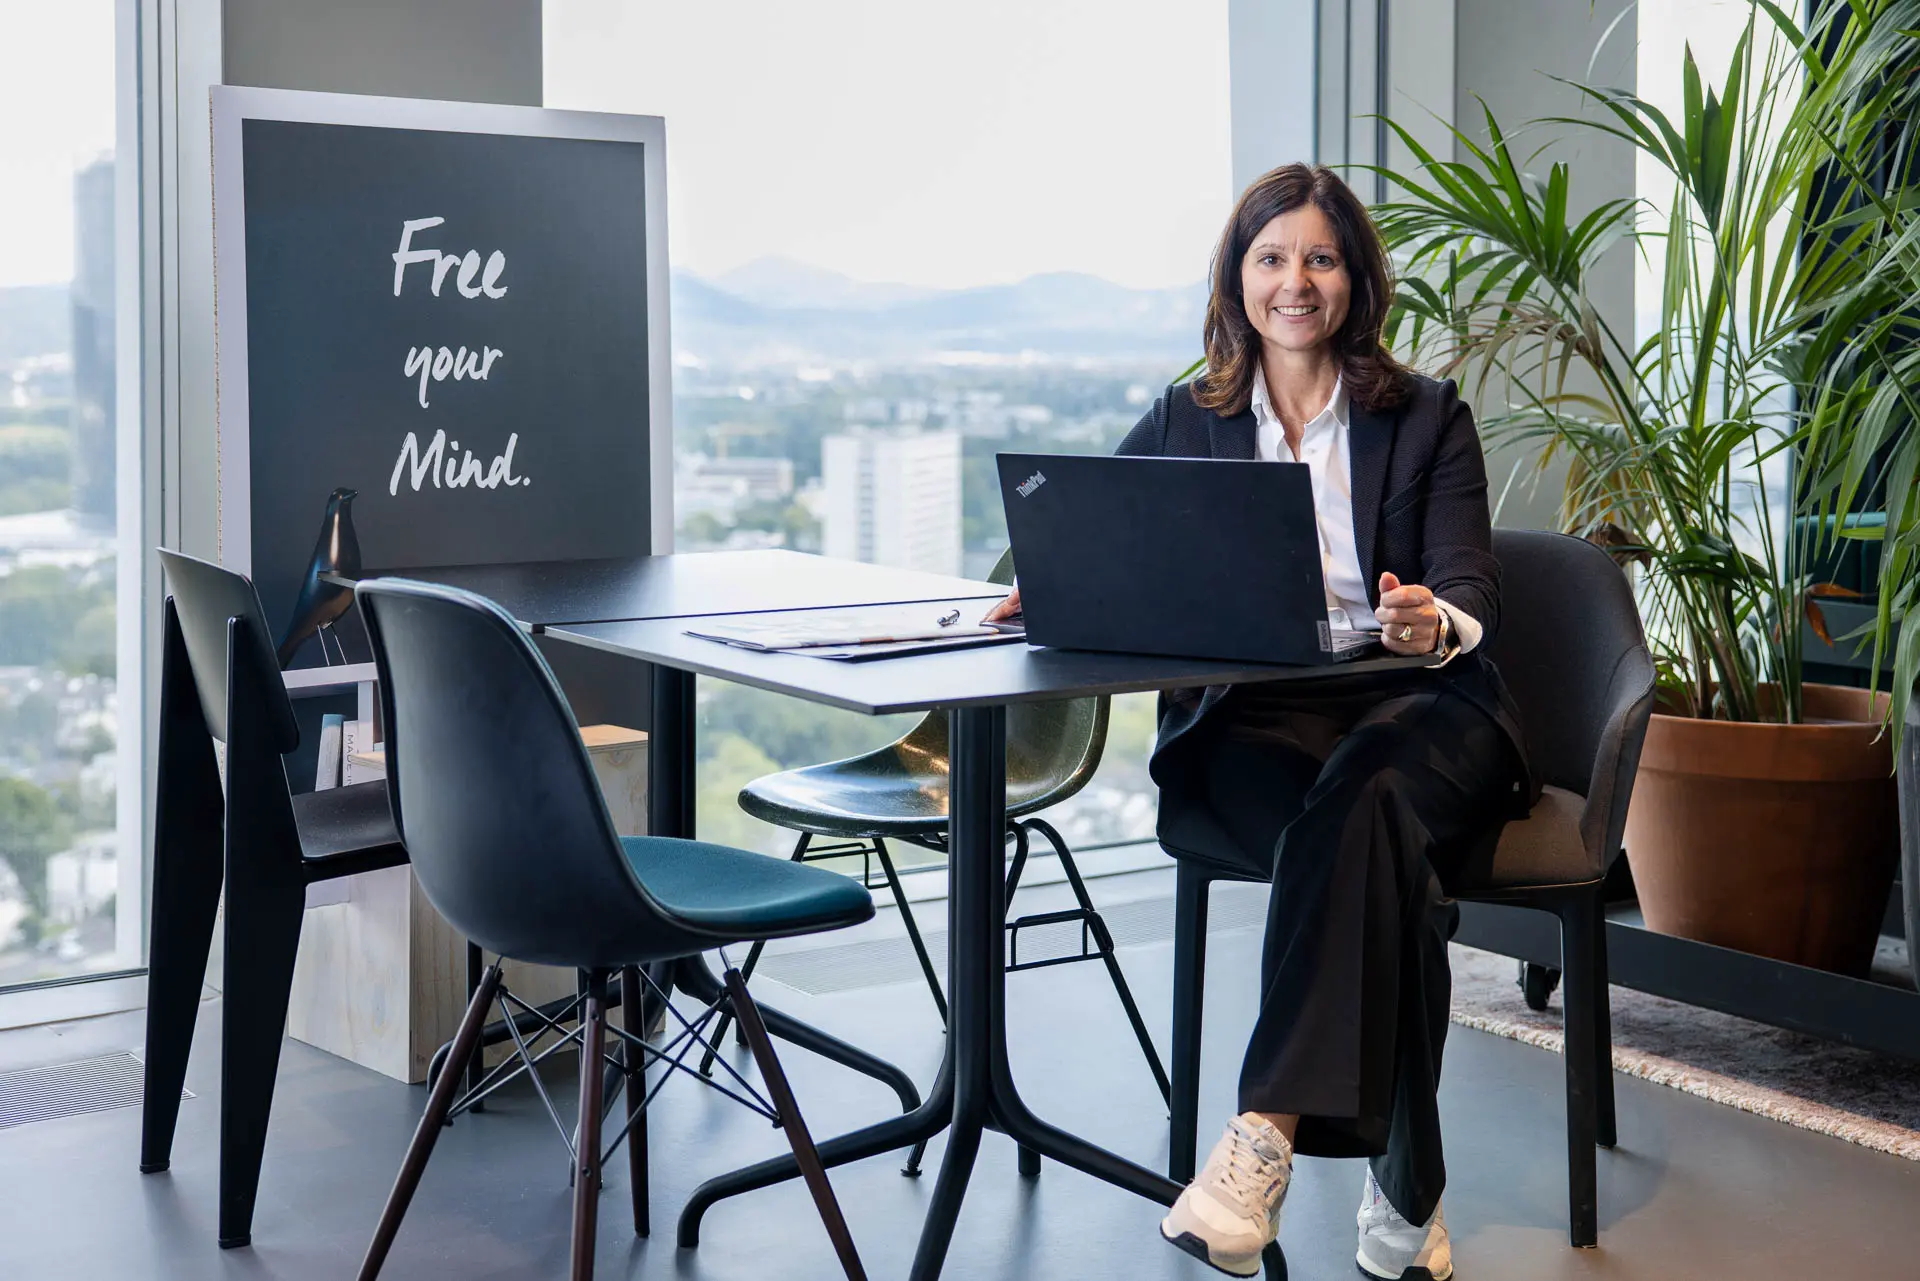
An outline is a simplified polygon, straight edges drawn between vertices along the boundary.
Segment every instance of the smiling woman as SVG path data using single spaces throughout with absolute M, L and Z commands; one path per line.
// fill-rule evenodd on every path
M 1274 170 L 1250 186 L 1235 207 L 1213 258 L 1211 296 L 1204 335 L 1208 369 L 1194 387 L 1195 404 L 1220 414 L 1246 412 L 1262 361 L 1302 373 L 1319 370 L 1324 384 L 1308 416 L 1328 401 L 1335 378 L 1354 401 L 1368 409 L 1388 409 L 1405 399 L 1407 373 L 1380 341 L 1393 291 L 1388 259 L 1366 211 L 1347 185 L 1325 168 L 1291 165 Z
M 1481 644 L 1498 627 L 1499 589 L 1480 440 L 1454 385 L 1410 374 L 1381 345 L 1392 289 L 1385 250 L 1363 206 L 1328 168 L 1293 163 L 1256 179 L 1238 201 L 1216 247 L 1204 333 L 1208 368 L 1190 384 L 1171 386 L 1119 447 L 1122 454 L 1304 465 L 1309 472 L 1329 628 L 1374 632 L 1391 653 L 1437 656 L 1431 665 L 1172 695 L 1164 704 L 1150 770 L 1160 789 L 1158 836 L 1168 853 L 1272 882 L 1257 1017 L 1241 1068 L 1238 1114 L 1161 1225 L 1167 1241 L 1231 1274 L 1253 1276 L 1275 1234 L 1295 1155 L 1372 1158 L 1358 1219 L 1358 1264 L 1370 1276 L 1450 1278 L 1452 1254 L 1439 1202 L 1445 1179 L 1436 1101 L 1449 978 L 1446 943 L 1458 914 L 1442 887 L 1488 839 L 1487 817 L 1521 813 L 1529 792 L 1516 712 Z M 1221 543 L 1220 556 L 1256 558 L 1274 550 Z

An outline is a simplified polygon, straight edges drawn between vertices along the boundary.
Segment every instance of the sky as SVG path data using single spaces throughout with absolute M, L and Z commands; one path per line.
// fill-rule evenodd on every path
M 867 280 L 949 288 L 1012 281 L 1043 271 L 1080 270 L 1138 287 L 1197 282 L 1230 203 L 1226 0 L 970 0 L 965 6 L 899 0 L 546 0 L 545 93 L 550 106 L 658 114 L 667 118 L 671 242 L 675 264 L 712 277 L 764 256 L 788 257 Z M 72 173 L 114 147 L 114 0 L 0 0 L 0 286 L 65 281 L 72 271 Z M 1642 6 L 1639 31 L 1641 88 L 1656 100 L 1678 99 L 1679 50 L 1689 39 L 1705 66 L 1721 73 L 1746 0 L 1652 0 Z
M 1724 88 L 1733 53 L 1746 25 L 1750 8 L 1748 0 L 1652 0 L 1641 5 L 1638 19 L 1636 80 L 1638 93 L 1677 123 L 1683 115 L 1684 56 L 1690 48 L 1703 77 L 1718 91 Z M 1671 208 L 1672 175 L 1642 151 L 1636 154 L 1636 186 L 1648 205 L 1641 224 L 1663 226 Z M 1659 328 L 1662 287 L 1660 264 L 1635 257 L 1636 334 L 1643 341 Z M 1759 22 L 1760 33 L 1777 40 L 1763 14 Z M 1788 12 L 1797 12 L 1795 5 L 1786 5 Z M 1764 53 L 1755 62 L 1765 65 Z
M 77 169 L 113 150 L 115 129 L 114 0 L 0 0 L 0 287 L 70 280 L 73 255 L 72 180 Z
M 676 265 L 711 277 L 769 255 L 794 259 L 864 280 L 946 288 L 1008 282 L 1047 271 L 1080 271 L 1139 288 L 1199 282 L 1231 201 L 1225 0 L 818 0 L 546 0 L 545 91 L 548 106 L 661 115 L 666 119 L 671 253 Z

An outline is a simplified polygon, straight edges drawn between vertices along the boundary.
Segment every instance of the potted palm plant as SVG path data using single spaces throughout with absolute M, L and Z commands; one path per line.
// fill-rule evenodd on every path
M 1920 982 L 1920 734 L 1920 699 L 1915 693 L 1920 666 L 1920 481 L 1920 175 L 1920 2 L 1910 0 L 1874 35 L 1880 46 L 1845 77 L 1836 77 L 1829 95 L 1852 104 L 1860 118 L 1880 122 L 1872 151 L 1841 156 L 1859 211 L 1880 219 L 1885 230 L 1875 245 L 1867 280 L 1852 304 L 1852 314 L 1826 326 L 1820 336 L 1832 346 L 1806 363 L 1822 376 L 1806 379 L 1806 495 L 1840 536 L 1879 541 L 1875 619 L 1859 640 L 1870 649 L 1876 682 L 1891 657 L 1893 705 L 1906 711 L 1891 724 L 1899 759 L 1903 895 L 1910 964 Z
M 1489 111 L 1486 145 L 1456 130 L 1458 160 L 1436 157 L 1389 120 L 1418 166 L 1386 173 L 1402 194 L 1375 214 L 1404 271 L 1391 333 L 1416 360 L 1507 402 L 1481 423 L 1488 442 L 1567 469 L 1560 514 L 1566 528 L 1609 547 L 1632 575 L 1662 678 L 1662 705 L 1647 733 L 1625 843 L 1650 928 L 1845 973 L 1865 972 L 1891 882 L 1898 832 L 1890 753 L 1873 693 L 1804 683 L 1800 677 L 1802 618 L 1822 626 L 1820 599 L 1835 589 L 1809 578 L 1834 522 L 1792 520 L 1797 512 L 1834 505 L 1817 472 L 1791 463 L 1809 437 L 1809 374 L 1859 325 L 1891 227 L 1884 213 L 1853 197 L 1851 169 L 1878 140 L 1880 125 L 1859 115 L 1861 96 L 1894 56 L 1887 36 L 1913 0 L 1858 0 L 1824 8 L 1805 31 L 1771 3 L 1757 3 L 1717 88 L 1685 53 L 1683 110 L 1672 116 L 1632 92 L 1578 85 L 1594 116 L 1533 122 L 1533 130 L 1596 131 L 1626 141 L 1671 179 L 1664 209 L 1625 199 L 1573 211 L 1565 164 L 1533 176 Z M 1659 326 L 1643 339 L 1619 332 L 1591 305 L 1589 283 L 1620 264 L 1607 251 L 1621 242 L 1660 269 Z

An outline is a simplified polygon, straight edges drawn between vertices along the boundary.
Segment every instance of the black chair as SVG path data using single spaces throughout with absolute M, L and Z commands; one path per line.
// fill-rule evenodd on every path
M 226 1248 L 248 1244 L 308 884 L 403 863 L 408 858 L 391 819 L 384 782 L 292 795 L 282 759 L 300 742 L 293 712 L 253 585 L 241 574 L 190 556 L 159 550 L 172 593 L 165 604 L 140 1171 L 167 1170 L 223 879 L 226 895 L 221 1053 L 219 1245 Z M 225 743 L 226 786 L 223 793 L 214 740 Z
M 574 1038 L 582 1044 L 575 1159 L 572 1277 L 591 1277 L 602 1155 L 603 1065 L 609 1031 L 620 1044 L 619 1063 L 626 1076 L 627 1122 L 611 1146 L 628 1137 L 636 1232 L 646 1233 L 644 1123 L 650 1062 L 678 1070 L 728 1094 L 784 1128 L 847 1277 L 864 1276 L 849 1231 L 756 1006 L 738 970 L 728 963 L 723 996 L 688 1023 L 662 1047 L 649 1046 L 640 1027 L 645 967 L 742 942 L 838 929 L 872 918 L 874 905 L 866 887 L 833 872 L 696 841 L 617 836 L 568 706 L 544 660 L 509 615 L 482 597 L 443 587 L 388 578 L 357 588 L 379 672 L 393 810 L 420 888 L 449 924 L 495 956 L 585 971 L 588 998 Z M 493 1002 L 506 995 L 498 959 L 483 975 L 430 1098 L 359 1274 L 364 1281 L 377 1276 L 440 1132 Z M 771 1099 L 729 1068 L 732 1087 L 706 1081 L 685 1063 L 724 1004 L 743 1027 Z M 609 988 L 618 977 L 627 1027 L 608 1026 Z
M 1458 877 L 1445 888 L 1457 899 L 1537 908 L 1555 914 L 1561 921 L 1564 974 L 1570 1233 L 1574 1246 L 1597 1244 L 1596 1146 L 1613 1147 L 1616 1138 L 1602 889 L 1608 867 L 1619 852 L 1632 785 L 1653 701 L 1654 669 L 1627 577 L 1606 553 L 1580 539 L 1535 531 L 1495 530 L 1493 548 L 1502 568 L 1502 623 L 1490 650 L 1521 712 L 1532 768 L 1546 787 L 1527 819 L 1507 823 L 1489 863 Z M 1183 1183 L 1193 1177 L 1196 1157 L 1199 1069 L 1208 890 L 1217 880 L 1266 880 L 1246 870 L 1238 855 L 1170 849 L 1177 871 L 1170 1177 Z

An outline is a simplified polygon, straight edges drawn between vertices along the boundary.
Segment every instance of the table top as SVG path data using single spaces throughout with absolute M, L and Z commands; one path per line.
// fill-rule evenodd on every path
M 680 617 L 573 625 L 551 629 L 554 637 L 606 651 L 866 714 L 886 714 L 1215 685 L 1238 684 L 1428 666 L 1432 656 L 1366 658 L 1330 666 L 1273 665 L 1043 648 L 1015 643 L 853 662 L 739 648 L 685 634 L 698 620 Z M 978 597 L 960 596 L 932 604 L 963 608 L 978 607 Z
M 990 583 L 774 549 L 673 554 L 648 557 L 366 570 L 358 577 L 368 579 L 388 574 L 465 589 L 494 600 L 518 620 L 536 629 L 575 624 L 924 601 L 998 599 L 1006 590 Z M 345 586 L 354 580 L 335 578 Z

